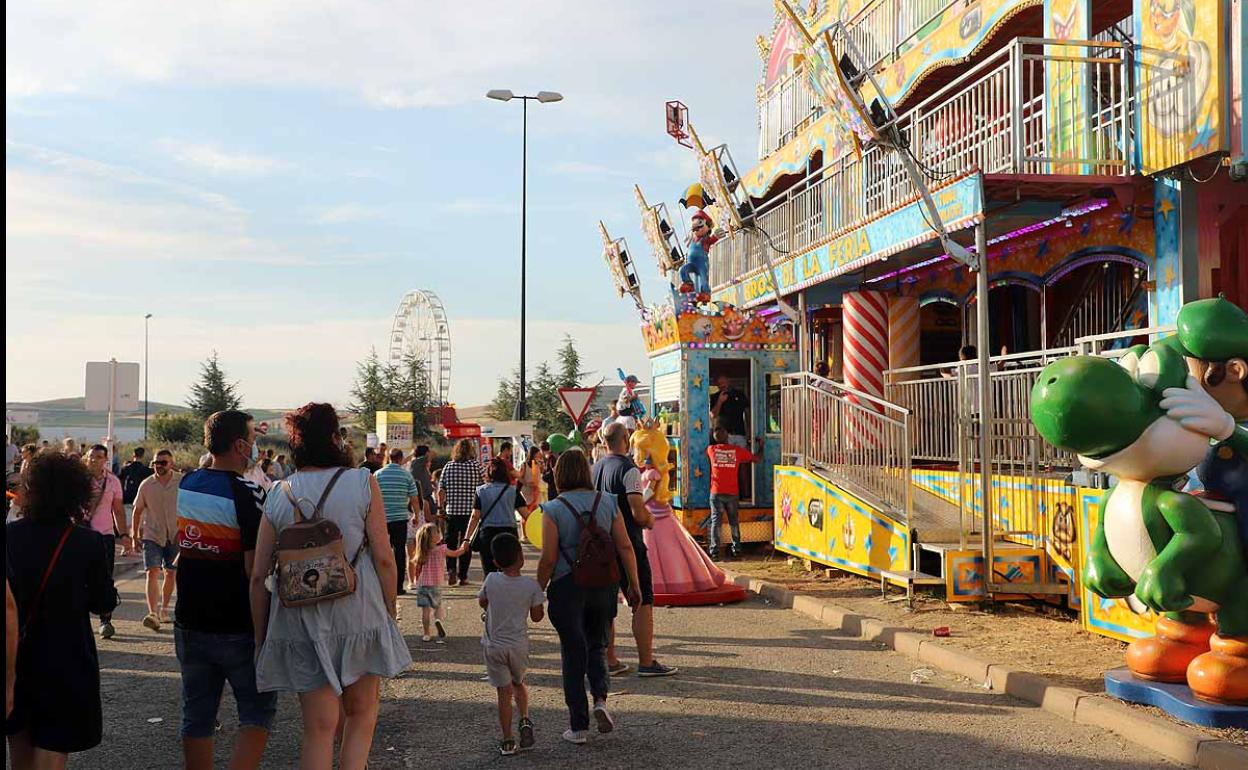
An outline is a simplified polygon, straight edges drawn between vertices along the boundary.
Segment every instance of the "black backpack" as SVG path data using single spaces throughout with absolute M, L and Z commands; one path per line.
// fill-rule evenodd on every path
M 576 560 L 571 560 L 571 573 L 575 584 L 583 588 L 600 588 L 619 587 L 620 577 L 617 550 L 610 532 L 597 525 L 596 515 L 602 492 L 597 492 L 589 512 L 579 513 L 561 496 L 556 499 L 581 523 Z

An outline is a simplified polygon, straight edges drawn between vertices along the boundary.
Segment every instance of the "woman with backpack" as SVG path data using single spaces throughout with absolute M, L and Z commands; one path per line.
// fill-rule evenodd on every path
M 488 483 L 478 487 L 468 527 L 467 542 L 473 543 L 473 549 L 480 552 L 484 576 L 498 570 L 494 562 L 491 549 L 492 540 L 503 532 L 518 536 L 515 514 L 519 513 L 527 519 L 528 503 L 517 487 L 511 483 L 511 472 L 506 462 L 500 458 L 490 460 L 487 473 Z M 475 536 L 479 529 L 479 538 Z
M 99 661 L 89 614 L 108 614 L 118 605 L 118 596 L 107 570 L 102 536 L 92 529 L 72 524 L 90 504 L 94 489 L 88 469 L 79 461 L 54 452 L 39 455 L 26 463 L 16 495 L 24 516 L 7 526 L 5 538 L 7 575 L 17 604 L 19 639 L 17 648 L 14 707 L 5 724 L 13 767 L 65 767 L 69 753 L 84 751 L 100 744 L 103 735 Z
M 606 705 L 609 683 L 606 654 L 609 630 L 616 613 L 621 564 L 629 579 L 627 601 L 631 607 L 640 603 L 636 558 L 614 495 L 593 490 L 588 462 L 582 451 L 574 448 L 561 454 L 553 472 L 560 496 L 543 504 L 543 539 L 537 579 L 547 595 L 549 617 L 560 638 L 564 696 L 570 715 L 570 729 L 563 734 L 564 740 L 576 744 L 587 743 L 590 713 L 586 698 L 586 676 L 593 696 L 593 714 L 599 732 L 610 732 L 615 725 Z
M 411 656 L 396 621 L 397 566 L 387 531 L 383 501 L 378 483 L 367 469 L 356 469 L 341 440 L 337 415 L 332 405 L 311 403 L 285 416 L 296 472 L 269 491 L 257 538 L 251 582 L 251 601 L 258 653 L 256 675 L 258 690 L 298 692 L 303 724 L 301 766 L 331 768 L 340 712 L 344 715 L 340 759 L 341 768 L 365 768 L 378 718 L 380 678 L 397 676 L 411 665 Z M 271 598 L 267 577 L 273 574 Z

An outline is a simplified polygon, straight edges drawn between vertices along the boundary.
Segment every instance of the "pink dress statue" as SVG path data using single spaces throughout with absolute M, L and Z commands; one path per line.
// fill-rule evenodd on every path
M 651 496 L 654 487 L 661 482 L 661 474 L 651 466 L 642 473 L 647 508 L 655 518 L 654 527 L 643 532 L 651 566 L 655 603 L 663 606 L 713 604 L 744 600 L 745 592 L 743 588 L 727 581 L 725 575 L 696 543 L 673 513 L 670 503 L 662 502 Z

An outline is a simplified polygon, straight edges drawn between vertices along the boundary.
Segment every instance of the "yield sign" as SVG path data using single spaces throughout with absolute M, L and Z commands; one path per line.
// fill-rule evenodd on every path
M 572 419 L 575 425 L 579 425 L 595 395 L 597 387 L 590 388 L 559 388 L 558 392 L 565 411 Z

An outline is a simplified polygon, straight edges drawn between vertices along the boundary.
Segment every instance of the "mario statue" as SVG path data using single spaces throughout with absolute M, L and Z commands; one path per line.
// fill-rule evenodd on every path
M 618 395 L 616 404 L 618 416 L 617 421 L 622 423 L 631 432 L 637 429 L 639 421 L 645 418 L 646 412 L 644 404 L 634 391 L 641 382 L 636 375 L 630 374 L 626 375 L 621 368 L 616 370 L 624 386 Z
M 719 234 L 712 232 L 713 223 L 707 213 L 701 209 L 693 214 L 688 245 L 687 262 L 679 269 L 680 293 L 695 293 L 704 300 L 709 300 L 710 289 L 709 284 L 709 250 L 719 239 Z

